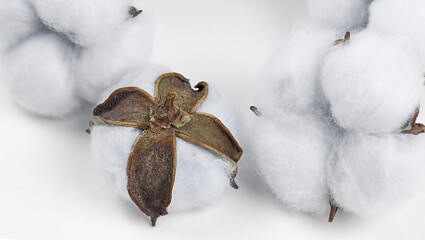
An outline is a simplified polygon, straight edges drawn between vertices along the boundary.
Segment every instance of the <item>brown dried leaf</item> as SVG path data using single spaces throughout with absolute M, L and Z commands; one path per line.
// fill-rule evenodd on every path
M 190 116 L 191 119 L 188 123 L 181 127 L 176 129 L 176 136 L 205 148 L 221 155 L 223 155 L 235 162 L 237 162 L 241 157 L 243 152 L 241 148 L 233 136 L 227 128 L 223 124 L 220 120 L 213 116 L 208 114 L 202 113 L 198 113 Z
M 139 88 L 131 87 L 119 89 L 113 92 L 105 102 L 97 106 L 93 111 L 93 115 L 100 117 L 105 123 L 121 126 L 134 127 L 136 128 L 144 124 L 149 124 L 150 114 L 154 106 L 153 98 L 147 93 Z
M 169 128 L 156 133 L 149 131 L 144 131 L 138 138 L 134 145 L 128 161 L 127 170 L 127 175 L 128 179 L 127 188 L 130 196 L 134 203 L 147 215 L 151 217 L 152 225 L 155 226 L 157 217 L 167 214 L 167 208 L 171 201 L 172 190 L 174 182 L 176 167 L 176 141 L 173 129 Z
M 199 90 L 193 90 L 190 85 L 189 80 L 177 73 L 169 73 L 160 76 L 156 81 L 155 86 L 155 102 L 161 105 L 164 103 L 169 92 L 176 92 L 176 97 L 174 103 L 175 107 L 180 110 L 190 113 L 194 113 L 199 106 L 204 100 L 207 96 L 208 92 L 208 84 L 204 82 L 200 82 L 194 87 Z

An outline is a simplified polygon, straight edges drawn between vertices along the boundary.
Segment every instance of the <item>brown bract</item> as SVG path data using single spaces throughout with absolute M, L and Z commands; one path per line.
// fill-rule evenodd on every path
M 143 12 L 143 10 L 139 10 L 132 6 L 131 6 L 129 10 L 129 14 L 134 18 L 136 17 Z
M 425 125 L 420 123 L 416 123 L 418 115 L 419 117 L 419 110 L 420 108 L 418 107 L 413 117 L 410 122 L 410 129 L 408 130 L 403 131 L 402 133 L 406 134 L 410 134 L 417 135 L 425 132 Z
M 203 113 L 196 113 L 197 109 L 207 96 L 208 92 L 208 83 L 200 82 L 194 87 L 198 90 L 192 90 L 188 79 L 177 73 L 170 73 L 159 76 L 155 84 L 155 99 L 143 90 L 135 87 L 122 88 L 113 92 L 108 99 L 93 110 L 93 116 L 89 126 L 105 124 L 137 128 L 144 130 L 134 144 L 128 160 L 127 169 L 127 188 L 132 201 L 150 218 L 154 227 L 158 217 L 167 214 L 167 208 L 171 201 L 172 191 L 176 169 L 176 137 L 186 140 L 223 156 L 234 168 L 234 172 L 230 178 L 230 182 L 233 187 L 238 188 L 234 180 L 237 170 L 237 163 L 243 153 L 241 148 L 228 129 L 214 116 Z

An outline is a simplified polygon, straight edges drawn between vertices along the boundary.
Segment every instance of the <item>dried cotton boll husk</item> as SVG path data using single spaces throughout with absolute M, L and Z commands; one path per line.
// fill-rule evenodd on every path
M 384 34 L 388 34 L 402 44 L 405 48 L 409 50 L 412 55 L 416 57 L 423 72 L 425 72 L 425 30 L 422 29 L 425 22 L 425 1 L 419 0 L 375 0 L 370 7 L 370 19 L 369 28 Z
M 324 101 L 317 101 L 317 94 L 320 90 L 320 78 L 318 78 L 323 59 L 334 43 L 336 36 L 333 31 L 323 30 L 315 26 L 307 26 L 298 27 L 294 29 L 288 42 L 273 54 L 265 66 L 257 84 L 258 88 L 257 107 L 262 111 L 272 111 L 279 109 L 289 112 L 309 113 L 322 110 L 316 103 L 320 104 Z
M 0 5 L 0 25 L 2 29 L 0 35 L 0 51 L 5 50 L 16 44 L 31 35 L 41 30 L 43 26 L 41 22 L 38 18 L 34 11 L 32 6 L 29 1 L 23 0 L 15 0 L 11 1 L 3 1 Z
M 30 112 L 50 117 L 62 117 L 75 111 L 79 106 L 80 102 L 76 96 L 74 89 L 73 75 L 70 67 L 75 60 L 74 52 L 71 46 L 52 33 L 41 33 L 27 40 L 20 45 L 19 48 L 15 48 L 5 54 L 2 60 L 3 64 L 4 77 L 11 93 L 10 95 L 18 105 Z
M 407 200 L 416 192 L 421 190 L 425 182 L 425 175 L 422 173 L 425 168 L 425 135 L 416 135 L 387 134 L 381 136 L 358 133 L 349 133 L 337 142 L 335 149 L 335 155 L 337 159 L 330 171 L 329 180 L 330 189 L 333 197 L 340 207 L 347 211 L 362 215 L 369 215 L 385 209 L 390 209 L 395 205 Z
M 293 211 L 298 211 L 320 216 L 329 211 L 329 197 L 325 171 L 326 171 L 326 162 L 328 158 L 329 146 L 329 138 L 332 134 L 331 129 L 327 126 L 314 115 L 301 115 L 293 114 L 281 115 L 279 121 L 272 121 L 265 113 L 256 119 L 253 147 L 255 145 L 255 158 L 258 173 L 269 188 L 284 205 L 289 209 Z
M 109 87 L 114 84 L 117 80 L 133 70 L 139 68 L 148 61 L 152 51 L 153 33 L 153 29 L 150 17 L 145 12 L 134 18 L 127 19 L 122 25 L 117 28 L 106 38 L 92 47 L 83 49 L 77 63 L 76 68 L 78 79 L 78 90 L 81 97 L 93 104 L 98 103 L 98 97 Z
M 130 5 L 129 1 L 124 0 L 69 0 L 65 1 L 61 0 L 34 0 L 37 15 L 42 19 L 43 23 L 53 30 L 64 35 L 76 44 L 83 46 L 89 46 L 101 41 L 107 36 L 127 18 L 130 17 L 129 14 Z
M 368 9 L 370 4 L 373 0 L 308 0 L 308 6 L 309 12 L 311 17 L 314 22 L 318 22 L 325 28 L 332 28 L 337 31 L 344 32 L 348 30 L 355 30 L 360 29 L 366 27 L 369 15 Z
M 233 166 L 223 159 L 224 158 L 214 153 L 177 137 L 177 165 L 174 185 L 172 193 L 172 200 L 168 209 L 169 212 L 186 210 L 204 206 L 211 203 L 231 188 L 229 181 L 230 176 L 233 170 Z M 94 159 L 100 167 L 114 179 L 118 193 L 126 200 L 131 201 L 130 197 L 127 191 L 127 177 L 126 173 L 127 163 L 131 149 L 137 137 L 142 132 L 140 130 L 124 127 L 110 126 L 94 126 L 91 131 L 92 139 L 92 154 Z M 235 110 L 224 97 L 220 94 L 219 90 L 210 83 L 208 96 L 198 109 L 197 113 L 206 112 L 215 116 L 229 129 L 237 139 L 239 130 L 242 126 Z M 149 94 L 153 95 L 154 89 L 154 82 L 161 74 L 169 70 L 165 67 L 150 65 L 130 73 L 110 89 L 120 88 L 126 86 L 135 86 L 143 89 Z M 102 96 L 107 97 L 111 92 L 109 88 Z
M 332 115 L 341 127 L 348 130 L 355 130 L 370 133 L 386 133 L 398 131 L 411 118 L 419 104 L 423 86 L 423 77 L 412 57 L 400 47 L 391 41 L 369 31 L 364 31 L 345 44 L 339 45 L 326 57 L 322 71 L 323 90 L 331 106 Z

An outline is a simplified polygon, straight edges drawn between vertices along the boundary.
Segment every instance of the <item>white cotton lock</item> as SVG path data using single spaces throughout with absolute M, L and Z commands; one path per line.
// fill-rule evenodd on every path
M 234 167 L 226 161 L 223 157 L 187 141 L 177 138 L 177 165 L 174 185 L 172 193 L 172 200 L 169 208 L 169 212 L 186 210 L 204 206 L 211 203 L 232 188 L 229 181 Z M 117 192 L 126 200 L 131 201 L 130 197 L 127 191 L 127 181 L 126 170 L 128 158 L 132 147 L 137 137 L 142 132 L 139 130 L 125 127 L 109 126 L 94 126 L 92 129 L 92 155 L 98 166 L 114 179 Z M 240 122 L 240 118 L 234 117 L 237 112 L 233 108 L 226 99 L 222 96 L 217 88 L 210 84 L 208 96 L 198 109 L 197 112 L 205 112 L 213 115 L 220 119 L 225 126 L 229 129 L 236 139 L 238 139 L 239 130 L 244 124 Z M 168 68 L 156 66 L 148 66 L 123 78 L 119 83 L 112 87 L 103 94 L 102 102 L 117 88 L 132 86 L 141 88 L 153 96 L 155 80 L 163 73 L 168 72 Z M 191 82 L 192 85 L 198 83 Z
M 84 46 L 89 46 L 101 41 L 104 37 L 108 35 L 128 17 L 130 8 L 129 1 L 117 0 L 69 0 L 65 1 L 59 0 L 33 0 L 37 14 L 48 27 L 57 32 L 63 34 L 69 39 L 75 43 Z
M 14 99 L 16 103 L 31 113 L 54 117 L 62 117 L 75 111 L 81 105 L 75 91 L 71 67 L 75 60 L 75 54 L 72 46 L 58 38 L 52 33 L 43 33 L 35 36 L 22 43 L 19 47 L 7 52 L 3 57 L 2 61 L 4 78 L 9 88 L 10 96 Z
M 266 115 L 261 116 L 256 119 L 256 129 L 254 134 L 255 158 L 258 173 L 269 188 L 284 205 L 290 210 L 314 214 L 315 215 L 322 215 L 328 211 L 329 207 L 329 196 L 326 178 L 326 166 L 328 153 L 330 149 L 328 143 L 331 132 L 329 128 L 315 116 L 311 115 L 304 115 L 289 114 L 282 115 L 278 121 L 269 120 Z
M 317 107 L 317 103 L 321 104 L 322 102 L 316 94 L 320 89 L 320 83 L 318 77 L 323 59 L 335 41 L 336 36 L 333 31 L 325 30 L 319 28 L 313 25 L 304 25 L 293 30 L 289 42 L 277 50 L 269 60 L 265 66 L 257 83 L 259 96 L 257 100 L 258 107 L 264 110 L 268 109 L 272 111 L 277 108 L 289 112 L 309 113 L 319 111 L 322 109 Z
M 419 70 L 413 58 L 394 42 L 370 31 L 365 31 L 352 38 L 348 43 L 339 45 L 326 57 L 322 72 L 323 91 L 331 106 L 332 115 L 341 127 L 348 130 L 354 130 L 369 133 L 384 133 L 395 132 L 404 126 L 414 113 L 419 104 L 422 92 L 423 82 L 423 75 Z
M 380 136 L 365 134 L 358 132 L 353 133 L 349 133 L 339 139 L 334 147 L 335 155 L 337 159 L 334 165 L 329 169 L 329 184 L 332 195 L 336 202 L 346 211 L 352 212 L 361 215 L 370 215 L 383 210 L 403 201 L 408 197 L 421 190 L 425 181 L 425 177 L 423 173 L 425 166 L 425 150 L 423 146 L 425 145 L 425 135 L 411 135 L 389 134 Z
M 418 62 L 419 66 L 421 67 L 421 71 L 425 72 L 425 47 L 423 43 L 425 42 L 425 31 L 423 31 L 423 25 L 425 21 L 425 17 L 423 13 L 425 10 L 425 2 L 421 0 L 376 0 L 371 4 L 370 11 L 370 18 L 369 29 L 385 34 L 386 34 L 400 42 Z
M 146 13 L 142 13 L 135 18 L 128 19 L 120 26 L 116 28 L 108 38 L 89 48 L 84 49 L 81 53 L 76 65 L 77 83 L 80 96 L 87 101 L 91 103 L 96 104 L 99 96 L 108 88 L 124 76 L 146 64 L 151 56 L 153 39 L 153 29 L 151 19 Z
M 2 29 L 0 32 L 0 51 L 4 51 L 17 44 L 22 40 L 31 35 L 39 31 L 43 28 L 43 25 L 35 13 L 29 1 L 25 0 L 14 0 L 12 1 L 3 1 L 0 5 L 0 25 Z
M 342 32 L 360 29 L 366 27 L 369 15 L 368 9 L 370 4 L 373 0 L 308 0 L 308 7 L 310 15 L 313 21 L 321 24 L 325 28 L 331 28 L 337 31 Z

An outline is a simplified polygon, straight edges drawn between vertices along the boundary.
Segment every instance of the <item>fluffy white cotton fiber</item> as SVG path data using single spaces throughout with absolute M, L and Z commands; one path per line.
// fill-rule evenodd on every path
M 172 200 L 169 211 L 179 211 L 203 206 L 213 201 L 231 188 L 229 180 L 234 168 L 220 156 L 205 149 L 184 140 L 177 138 L 177 165 L 175 181 L 172 194 Z M 92 151 L 94 159 L 101 168 L 112 176 L 116 183 L 117 190 L 124 199 L 131 201 L 127 191 L 126 167 L 131 148 L 135 141 L 140 131 L 125 127 L 105 126 L 95 126 L 92 130 Z M 210 84 L 209 93 L 207 98 L 196 111 L 209 113 L 219 118 L 229 129 L 236 138 L 242 125 L 240 118 L 234 117 L 237 113 L 225 98 L 220 94 L 219 90 Z M 157 66 L 149 66 L 130 74 L 109 89 L 102 95 L 102 99 L 99 103 L 104 101 L 115 89 L 122 87 L 135 86 L 143 89 L 153 96 L 154 86 L 155 79 L 163 73 L 168 72 L 168 68 Z M 192 80 L 191 85 L 197 84 Z
M 420 13 L 424 3 L 417 1 L 377 0 L 372 4 L 370 26 L 367 25 L 368 6 L 371 1 L 309 1 L 313 17 L 320 22 L 321 26 L 315 26 L 315 30 L 300 28 L 292 33 L 292 37 L 283 50 L 278 50 L 267 64 L 258 84 L 258 110 L 263 114 L 256 119 L 253 145 L 259 174 L 275 195 L 291 210 L 311 213 L 319 215 L 328 211 L 330 202 L 343 210 L 366 216 L 388 208 L 409 198 L 425 184 L 425 149 L 425 135 L 409 135 L 401 133 L 414 114 L 419 104 L 424 83 L 423 70 L 424 63 L 418 60 L 422 49 L 414 44 L 425 42 L 418 39 L 424 32 L 419 25 L 424 17 Z M 333 46 L 334 41 L 343 37 L 345 30 L 355 29 L 350 38 Z M 332 39 L 332 34 L 326 36 L 324 29 L 332 29 L 341 35 Z M 413 37 L 415 30 L 420 32 Z
M 92 103 L 97 103 L 98 97 L 107 88 L 116 82 L 122 77 L 132 71 L 144 65 L 149 59 L 151 52 L 153 39 L 152 38 L 153 33 L 152 24 L 146 13 L 144 13 L 135 18 L 127 21 L 114 30 L 110 37 L 90 48 L 85 49 L 81 53 L 76 69 L 78 76 L 78 87 L 80 95 L 86 100 Z
M 131 4 L 129 0 L 86 1 L 78 0 L 61 1 L 55 0 L 13 0 L 0 4 L 0 56 L 3 62 L 2 73 L 12 92 L 11 96 L 20 106 L 31 112 L 50 117 L 63 117 L 77 110 L 80 103 L 85 101 L 95 105 L 100 94 L 124 75 L 141 67 L 147 63 L 151 54 L 152 42 L 152 24 L 148 15 L 143 13 L 134 18 L 130 13 Z
M 77 44 L 84 46 L 89 46 L 105 38 L 128 17 L 130 17 L 128 13 L 130 8 L 129 2 L 120 0 L 74 0 L 70 1 L 54 0 L 33 0 L 35 4 L 36 13 L 48 27 L 57 32 L 63 34 L 69 39 Z
M 72 47 L 57 37 L 52 33 L 45 33 L 36 35 L 22 43 L 19 48 L 14 48 L 6 53 L 2 61 L 2 65 L 4 69 L 5 79 L 10 90 L 11 95 L 18 104 L 33 113 L 55 117 L 60 117 L 75 111 L 79 106 L 80 102 L 76 96 L 72 79 L 72 69 L 69 67 L 75 62 L 75 55 Z
M 336 156 L 338 160 L 329 173 L 329 185 L 334 198 L 345 210 L 364 215 L 372 214 L 377 211 L 390 208 L 393 204 L 406 199 L 406 196 L 410 196 L 414 193 L 421 190 L 425 181 L 425 175 L 423 174 L 425 167 L 425 135 L 420 135 L 416 136 L 412 135 L 388 134 L 380 136 L 370 135 L 358 132 L 347 134 L 339 140 L 335 146 Z
M 351 39 L 349 43 L 337 46 L 326 58 L 322 72 L 323 90 L 331 105 L 332 114 L 340 126 L 349 130 L 358 130 L 369 133 L 387 133 L 401 128 L 410 118 L 418 106 L 424 80 L 422 74 L 417 67 L 413 58 L 400 48 L 397 44 L 393 44 L 390 39 L 384 38 L 370 31 L 364 31 Z
M 390 37 L 394 37 L 411 55 L 415 57 L 422 71 L 425 72 L 425 47 L 423 43 L 425 40 L 425 31 L 423 31 L 423 24 L 425 21 L 425 17 L 423 13 L 425 10 L 425 2 L 420 0 L 375 0 L 370 8 L 370 19 L 369 28 L 380 33 L 389 35 Z
M 325 28 L 332 28 L 338 31 L 356 30 L 365 27 L 367 23 L 369 15 L 368 10 L 370 4 L 373 0 L 309 0 L 308 5 L 309 11 L 313 21 L 318 22 Z
M 303 115 L 287 114 L 277 121 L 270 120 L 265 116 L 261 116 L 256 120 L 253 147 L 255 147 L 258 171 L 261 176 L 270 189 L 284 205 L 291 210 L 305 212 L 315 214 L 323 214 L 328 210 L 329 202 L 329 197 L 325 171 L 327 158 L 329 149 L 327 142 L 329 131 L 323 123 L 317 120 L 315 116 L 307 115 Z
M 272 111 L 279 109 L 283 111 L 308 112 L 316 111 L 316 93 L 320 87 L 317 74 L 320 70 L 321 65 L 324 57 L 332 46 L 336 36 L 332 31 L 323 30 L 314 26 L 302 26 L 294 30 L 288 43 L 277 51 L 271 58 L 263 71 L 264 73 L 261 77 L 258 83 L 258 89 L 259 93 L 262 97 L 258 99 L 258 105 L 263 111 L 267 110 Z
M 3 1 L 0 5 L 0 24 L 1 28 L 0 35 L 0 51 L 3 51 L 8 48 L 16 44 L 21 40 L 35 33 L 44 27 L 34 11 L 32 6 L 29 1 L 23 0 L 14 0 L 12 1 Z

